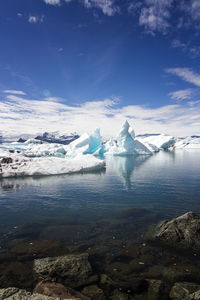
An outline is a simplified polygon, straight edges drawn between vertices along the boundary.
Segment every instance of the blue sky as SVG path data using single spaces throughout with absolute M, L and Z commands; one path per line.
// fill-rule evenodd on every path
M 96 127 L 101 127 L 103 135 L 109 136 L 115 134 L 125 119 L 129 120 L 132 126 L 136 129 L 136 133 L 153 132 L 161 132 L 178 135 L 200 134 L 200 36 L 200 0 L 146 0 L 140 1 L 122 0 L 1 0 L 0 7 L 0 33 L 1 39 L 0 72 L 0 112 L 1 130 L 10 136 L 25 133 L 33 134 L 46 130 L 77 131 L 81 133 Z

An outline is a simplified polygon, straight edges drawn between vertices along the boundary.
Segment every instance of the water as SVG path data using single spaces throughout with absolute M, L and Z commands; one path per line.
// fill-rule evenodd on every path
M 0 182 L 0 230 L 4 230 L 10 227 L 19 225 L 27 221 L 32 221 L 41 220 L 45 218 L 53 218 L 70 214 L 77 213 L 87 215 L 95 214 L 100 215 L 109 214 L 127 207 L 137 207 L 149 209 L 159 213 L 164 217 L 173 217 L 190 210 L 200 214 L 200 151 L 185 151 L 181 150 L 174 152 L 161 152 L 151 156 L 108 157 L 106 160 L 107 167 L 105 172 L 87 174 L 65 175 L 41 177 L 29 177 L 17 179 L 5 179 Z
M 90 251 L 94 266 L 98 272 L 108 272 L 112 277 L 117 275 L 113 270 L 119 270 L 120 277 L 130 274 L 126 269 L 129 258 L 122 257 L 125 261 L 119 266 L 119 262 L 110 259 L 126 247 L 140 247 L 143 242 L 143 238 L 150 225 L 163 219 L 175 217 L 191 210 L 200 214 L 200 150 L 180 151 L 173 152 L 161 152 L 151 156 L 106 157 L 106 171 L 84 174 L 4 179 L 0 181 L 0 226 L 2 254 L 5 259 L 5 248 L 8 256 L 12 253 L 12 258 L 0 272 L 0 285 L 32 286 L 33 282 L 31 278 L 26 272 L 23 279 L 13 281 L 5 275 L 5 269 L 12 266 L 21 259 L 25 265 L 36 257 L 64 254 L 67 246 L 68 251 L 75 252 Z M 141 264 L 142 271 L 132 267 L 132 272 L 140 272 L 141 277 L 144 271 Z M 156 254 L 152 256 L 152 261 L 156 262 Z M 32 244 L 36 245 L 32 250 Z M 159 267 L 162 262 L 158 261 Z

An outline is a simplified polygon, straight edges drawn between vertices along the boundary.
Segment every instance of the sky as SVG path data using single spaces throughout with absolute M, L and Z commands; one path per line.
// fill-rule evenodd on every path
M 104 137 L 115 136 L 126 119 L 138 134 L 149 133 L 163 133 L 177 136 L 196 135 L 200 133 L 200 0 L 37 0 L 1 0 L 0 5 L 0 130 L 4 136 L 21 136 L 25 134 L 33 135 L 46 131 L 59 131 L 63 133 L 92 131 L 99 126 Z

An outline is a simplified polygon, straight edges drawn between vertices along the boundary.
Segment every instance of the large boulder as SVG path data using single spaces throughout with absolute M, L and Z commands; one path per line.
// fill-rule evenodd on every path
M 165 221 L 157 225 L 149 234 L 148 238 L 159 241 L 170 246 L 181 248 L 187 248 L 200 249 L 200 217 L 192 212 L 188 212 L 174 219 Z
M 55 279 L 59 282 L 71 287 L 78 287 L 92 283 L 98 280 L 97 276 L 92 274 L 92 269 L 90 264 L 88 260 L 88 254 L 81 254 L 79 255 L 69 255 L 57 257 L 50 257 L 41 259 L 37 259 L 34 261 L 34 265 L 33 269 L 36 275 L 40 279 Z

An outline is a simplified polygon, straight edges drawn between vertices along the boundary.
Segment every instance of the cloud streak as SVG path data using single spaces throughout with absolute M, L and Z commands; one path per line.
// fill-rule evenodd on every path
M 189 88 L 187 89 L 174 91 L 174 92 L 169 93 L 169 96 L 174 100 L 179 101 L 183 100 L 190 99 L 193 93 L 193 90 Z
M 169 68 L 165 70 L 167 71 L 165 72 L 170 73 L 179 77 L 185 81 L 192 84 L 197 86 L 200 87 L 200 74 L 197 73 L 188 68 Z
M 65 133 L 76 131 L 82 133 L 86 131 L 89 132 L 100 126 L 103 137 L 107 138 L 116 135 L 120 128 L 122 123 L 127 119 L 135 129 L 137 134 L 146 133 L 156 133 L 161 132 L 181 136 L 193 134 L 199 134 L 200 102 L 191 102 L 187 105 L 176 104 L 163 106 L 154 109 L 147 107 L 136 105 L 132 105 L 119 107 L 119 103 L 118 99 L 105 99 L 101 101 L 88 101 L 76 106 L 63 104 L 54 98 L 46 98 L 42 100 L 30 100 L 18 95 L 8 94 L 4 100 L 0 102 L 0 120 L 2 128 L 6 129 L 2 134 L 8 136 L 21 136 L 25 134 L 35 135 L 42 132 L 59 130 Z

